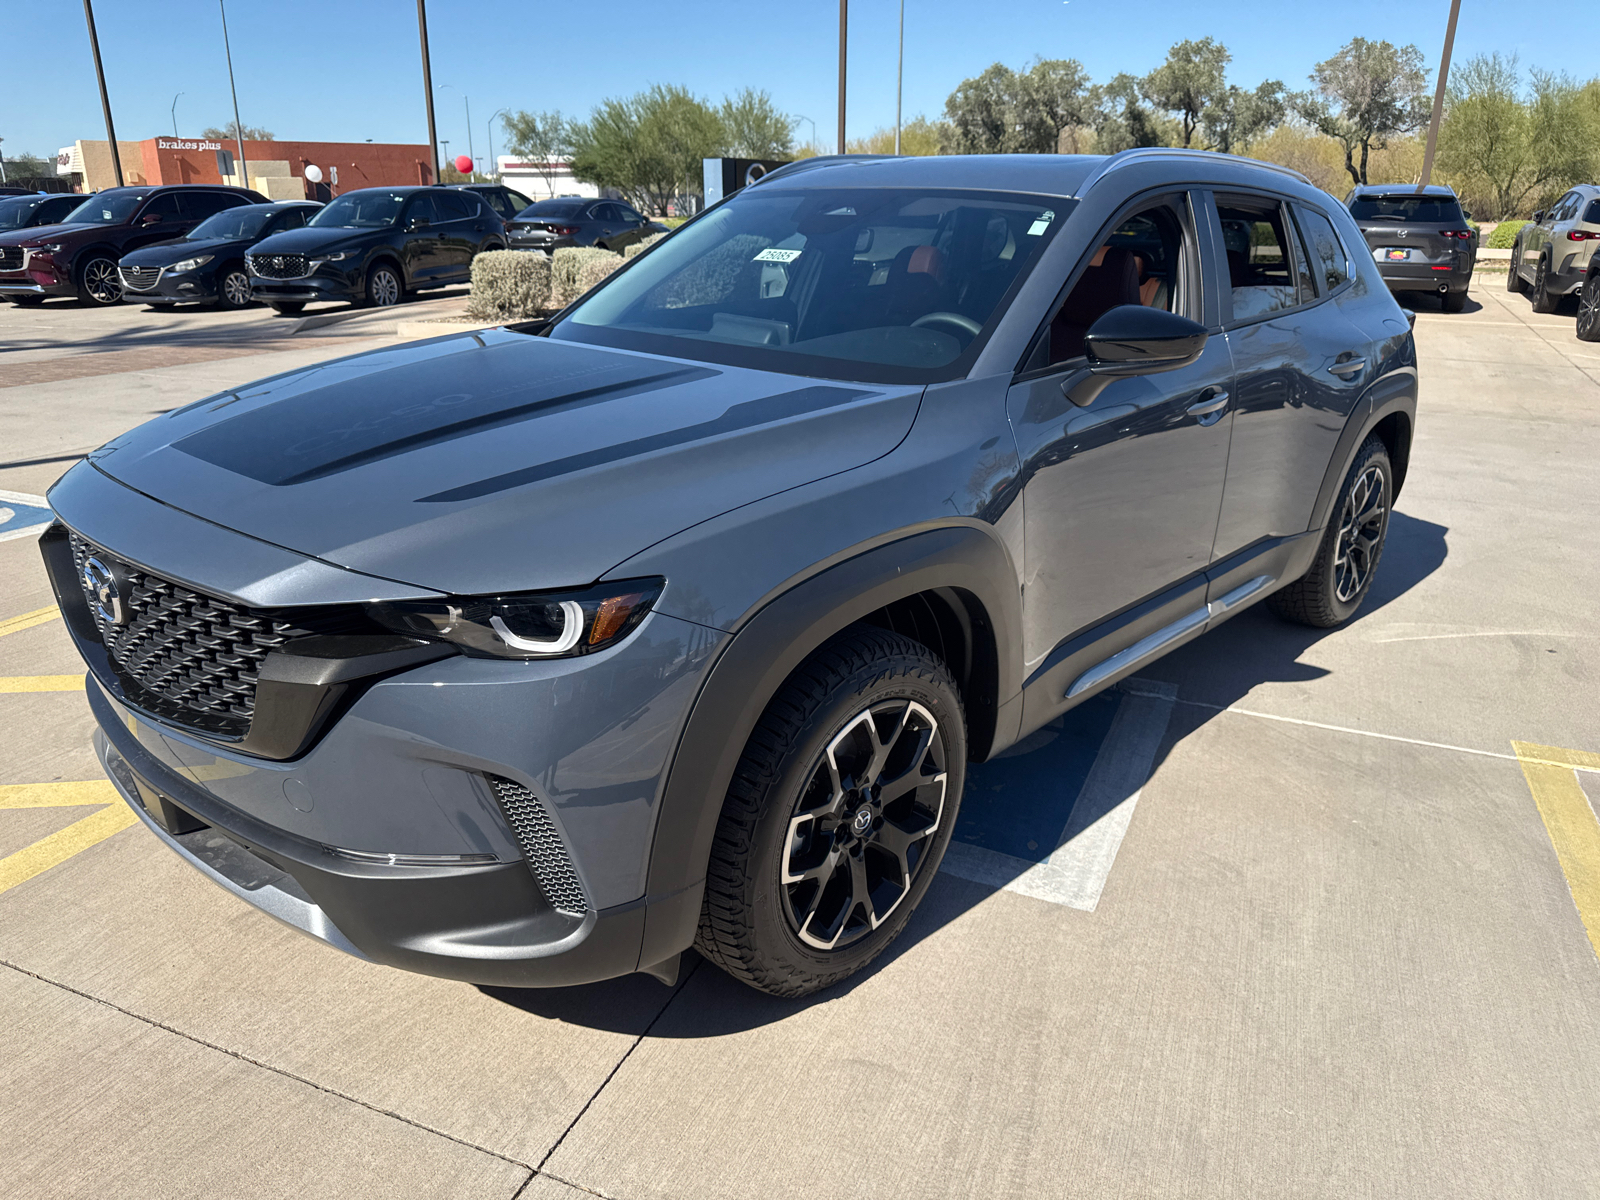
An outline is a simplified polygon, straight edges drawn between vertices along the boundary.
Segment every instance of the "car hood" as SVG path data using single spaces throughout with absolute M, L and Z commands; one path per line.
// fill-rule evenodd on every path
M 720 513 L 881 457 L 900 443 L 914 420 L 922 388 L 838 383 L 578 345 L 502 330 L 451 336 L 319 364 L 214 396 L 150 421 L 91 454 L 93 465 L 118 480 L 177 509 L 343 567 L 445 592 L 480 594 L 588 584 L 647 546 Z
M 360 229 L 333 226 L 324 228 L 306 227 L 273 234 L 257 243 L 252 252 L 263 254 L 288 253 L 308 253 L 338 250 L 363 244 L 370 238 L 384 235 L 390 227 L 375 229 Z
M 206 254 L 213 255 L 240 250 L 250 245 L 250 239 L 222 238 L 208 238 L 198 240 L 176 239 L 139 248 L 120 257 L 120 264 L 126 266 L 146 266 L 153 267 L 166 266 L 184 259 Z
M 59 224 L 31 227 L 0 234 L 0 245 L 8 246 L 37 244 L 45 242 L 61 241 L 63 237 L 81 235 L 93 229 L 109 230 L 124 228 L 120 226 L 96 226 L 85 224 L 64 224 Z

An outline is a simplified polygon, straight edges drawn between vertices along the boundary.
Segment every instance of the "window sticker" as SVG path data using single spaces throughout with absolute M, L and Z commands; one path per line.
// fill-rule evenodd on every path
M 758 253 L 752 261 L 763 262 L 790 263 L 802 255 L 802 249 L 782 249 L 774 247 L 770 247 Z
M 1045 210 L 1030 226 L 1027 232 L 1027 236 L 1040 236 L 1048 229 L 1056 214 L 1051 210 Z

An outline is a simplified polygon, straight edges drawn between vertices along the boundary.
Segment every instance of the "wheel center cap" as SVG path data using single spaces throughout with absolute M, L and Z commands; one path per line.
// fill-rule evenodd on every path
M 852 823 L 853 832 L 858 836 L 865 835 L 872 825 L 873 815 L 868 808 L 862 807 L 855 813 Z

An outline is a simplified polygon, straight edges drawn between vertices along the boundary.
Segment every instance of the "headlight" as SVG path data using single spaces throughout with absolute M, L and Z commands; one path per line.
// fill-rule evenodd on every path
M 346 251 L 322 255 L 311 260 L 312 269 L 324 263 L 331 262 L 338 262 L 357 257 L 358 251 Z
M 470 656 L 521 659 L 575 656 L 601 650 L 619 642 L 641 622 L 661 593 L 665 580 L 654 578 L 607 583 L 581 592 L 451 598 L 447 601 L 384 603 L 367 606 L 374 619 L 387 627 L 409 635 L 450 642 Z
M 65 248 L 63 244 L 43 244 L 28 248 L 29 252 L 35 254 L 52 254 L 61 252 Z
M 194 270 L 212 260 L 214 255 L 203 255 L 186 259 L 172 265 L 167 269 L 175 273 L 180 273 Z

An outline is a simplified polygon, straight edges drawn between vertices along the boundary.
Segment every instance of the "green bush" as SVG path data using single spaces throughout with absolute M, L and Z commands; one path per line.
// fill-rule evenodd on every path
M 553 308 L 563 308 L 622 263 L 622 256 L 596 247 L 567 247 L 555 250 L 551 259 L 552 297 L 551 302 Z M 590 263 L 598 264 L 588 270 L 589 283 L 584 283 L 585 265 Z
M 486 321 L 523 320 L 536 317 L 551 308 L 551 260 L 542 254 L 519 251 L 490 251 L 474 256 L 471 272 L 471 291 L 467 312 L 474 319 Z
M 1486 248 L 1495 249 L 1510 249 L 1514 246 L 1516 239 L 1522 228 L 1532 222 L 1520 220 L 1508 220 L 1500 222 L 1490 234 L 1485 244 Z
M 626 259 L 630 259 L 636 256 L 652 245 L 661 240 L 667 234 L 653 234 L 624 248 L 623 254 Z

